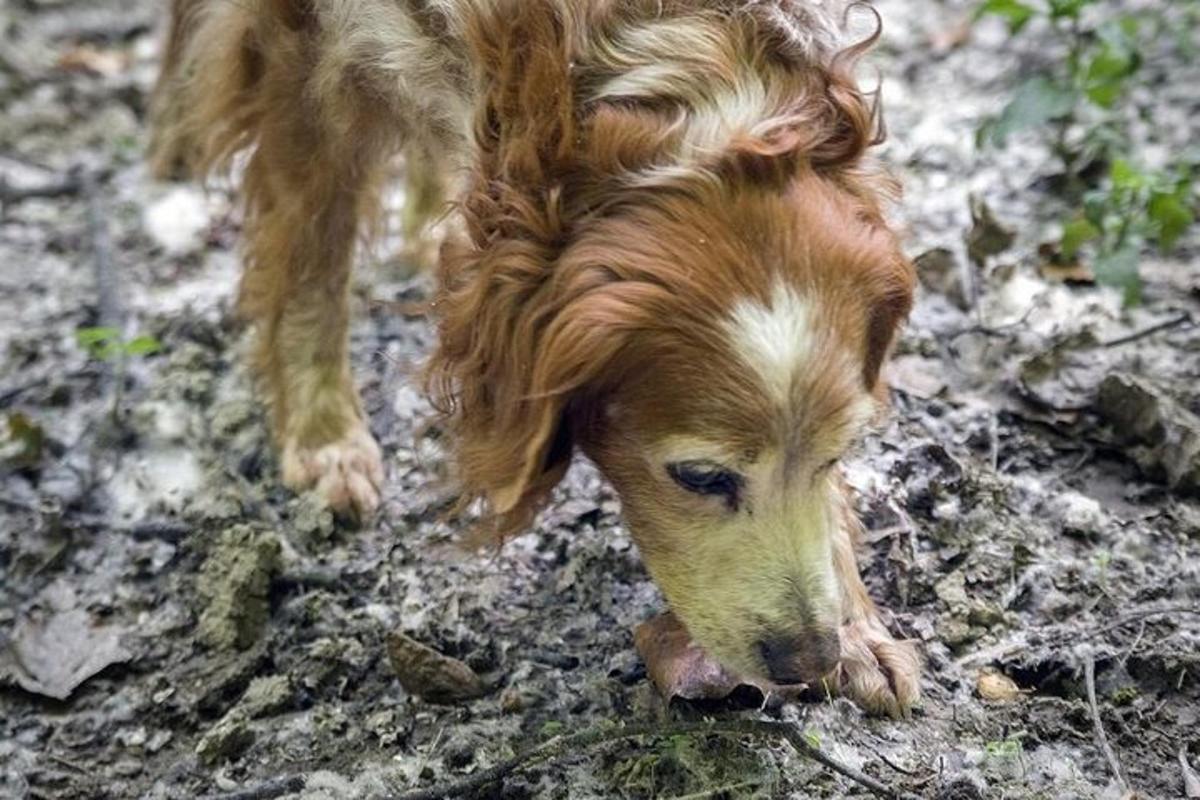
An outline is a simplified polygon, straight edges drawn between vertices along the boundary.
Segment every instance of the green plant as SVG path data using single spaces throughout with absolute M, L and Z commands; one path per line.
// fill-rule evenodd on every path
M 99 360 L 109 361 L 123 357 L 139 357 L 153 354 L 161 351 L 161 343 L 151 335 L 140 335 L 126 340 L 116 327 L 90 327 L 76 330 L 76 342 L 92 357 Z
M 1059 255 L 1068 263 L 1089 256 L 1097 282 L 1122 289 L 1127 306 L 1141 301 L 1140 259 L 1149 245 L 1168 253 L 1194 222 L 1196 199 L 1192 177 L 1195 162 L 1183 155 L 1159 171 L 1143 170 L 1132 156 L 1125 99 L 1143 73 L 1144 49 L 1164 36 L 1169 26 L 1161 14 L 1119 14 L 1120 3 L 1102 0 L 984 0 L 975 16 L 996 16 L 1005 20 L 1014 38 L 1039 19 L 1066 52 L 1066 58 L 1050 61 L 1019 85 L 1002 111 L 979 128 L 977 140 L 981 147 L 1004 147 L 1012 135 L 1024 131 L 1039 130 L 1063 166 L 1061 185 L 1065 199 L 1076 209 L 1064 220 Z
M 155 337 L 143 334 L 127 339 L 118 328 L 108 326 L 77 329 L 75 334 L 76 342 L 91 358 L 101 361 L 114 363 L 115 367 L 113 400 L 111 411 L 113 422 L 120 425 L 120 407 L 123 395 L 127 363 L 130 358 L 146 357 L 162 350 L 160 343 Z

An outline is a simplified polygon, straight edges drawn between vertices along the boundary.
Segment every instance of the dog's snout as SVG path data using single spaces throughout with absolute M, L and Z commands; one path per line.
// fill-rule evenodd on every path
M 778 684 L 794 684 L 814 681 L 835 670 L 840 657 L 840 642 L 836 629 L 808 629 L 800 631 L 769 635 L 758 641 L 758 647 L 769 678 Z

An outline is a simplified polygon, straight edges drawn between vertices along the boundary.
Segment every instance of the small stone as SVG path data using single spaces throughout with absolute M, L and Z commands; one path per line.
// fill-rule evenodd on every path
M 250 719 L 272 716 L 287 708 L 293 697 L 293 691 L 289 675 L 283 674 L 255 678 L 247 688 L 239 704 Z
M 241 710 L 234 709 L 219 721 L 202 737 L 195 750 L 197 756 L 204 762 L 211 765 L 220 761 L 231 760 L 239 756 L 254 742 L 255 734 L 249 727 L 247 718 Z
M 993 702 L 1009 702 L 1021 696 L 1022 692 L 1015 682 L 1009 677 L 998 672 L 990 671 L 980 672 L 977 681 L 977 691 L 982 699 Z
M 968 616 L 968 620 L 971 625 L 979 626 L 985 628 L 992 628 L 1003 624 L 1005 620 L 1003 611 L 997 606 L 993 604 L 977 600 L 971 602 Z

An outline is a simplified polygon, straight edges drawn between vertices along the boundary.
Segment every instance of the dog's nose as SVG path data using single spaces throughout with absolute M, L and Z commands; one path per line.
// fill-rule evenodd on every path
M 791 684 L 813 682 L 833 671 L 836 667 L 840 657 L 840 641 L 836 629 L 809 629 L 801 631 L 768 635 L 759 641 L 758 648 L 770 679 L 777 684 Z

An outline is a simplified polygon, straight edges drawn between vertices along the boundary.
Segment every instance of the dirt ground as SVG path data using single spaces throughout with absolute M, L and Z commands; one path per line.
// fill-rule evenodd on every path
M 870 588 L 925 656 L 924 705 L 909 721 L 870 719 L 845 700 L 781 706 L 751 695 L 704 707 L 659 700 L 632 645 L 632 629 L 663 606 L 620 522 L 618 500 L 587 464 L 577 464 L 536 530 L 489 558 L 462 553 L 439 513 L 448 499 L 436 483 L 443 455 L 411 376 L 431 337 L 426 321 L 397 309 L 427 292 L 424 278 L 409 279 L 395 239 L 376 247 L 359 275 L 354 364 L 390 472 L 379 521 L 355 532 L 277 485 L 275 459 L 240 359 L 246 341 L 229 314 L 237 269 L 237 217 L 227 191 L 151 183 L 141 161 L 147 93 L 154 76 L 161 5 L 150 0 L 8 0 L 0 5 L 0 431 L 0 591 L 0 798 L 222 797 L 282 776 L 304 776 L 303 798 L 381 797 L 475 772 L 551 735 L 599 724 L 741 717 L 790 719 L 831 755 L 894 787 L 928 798 L 1118 798 L 1122 794 L 1097 740 L 1086 677 L 1091 662 L 1099 720 L 1127 782 L 1143 797 L 1184 797 L 1186 761 L 1200 767 L 1200 334 L 1200 237 L 1192 236 L 1173 259 L 1146 258 L 1144 305 L 1124 311 L 1116 291 L 1051 282 L 1039 273 L 1037 250 L 1064 211 L 1045 187 L 1054 161 L 1034 136 L 1000 152 L 978 152 L 973 132 L 1005 99 L 1023 67 L 1057 55 L 1034 36 L 1014 45 L 997 22 L 961 36 L 971 3 L 880 0 L 887 36 L 873 60 L 882 77 L 891 139 L 882 152 L 907 186 L 898 214 L 923 278 L 918 307 L 892 368 L 894 413 L 850 465 L 870 534 L 863 560 Z M 479 796 L 508 798 L 853 797 L 864 790 L 796 756 L 787 746 L 704 735 L 616 743 L 517 774 Z M 1174 123 L 1136 127 L 1144 153 L 1187 147 L 1200 135 L 1200 70 L 1166 44 L 1146 67 L 1159 76 L 1139 102 Z M 466 662 L 486 680 L 482 699 L 439 706 L 406 694 L 391 669 L 384 642 L 394 629 Z M 160 353 L 91 357 L 75 331 L 109 325 L 160 341 Z M 1016 238 L 981 267 L 967 260 L 973 196 Z

